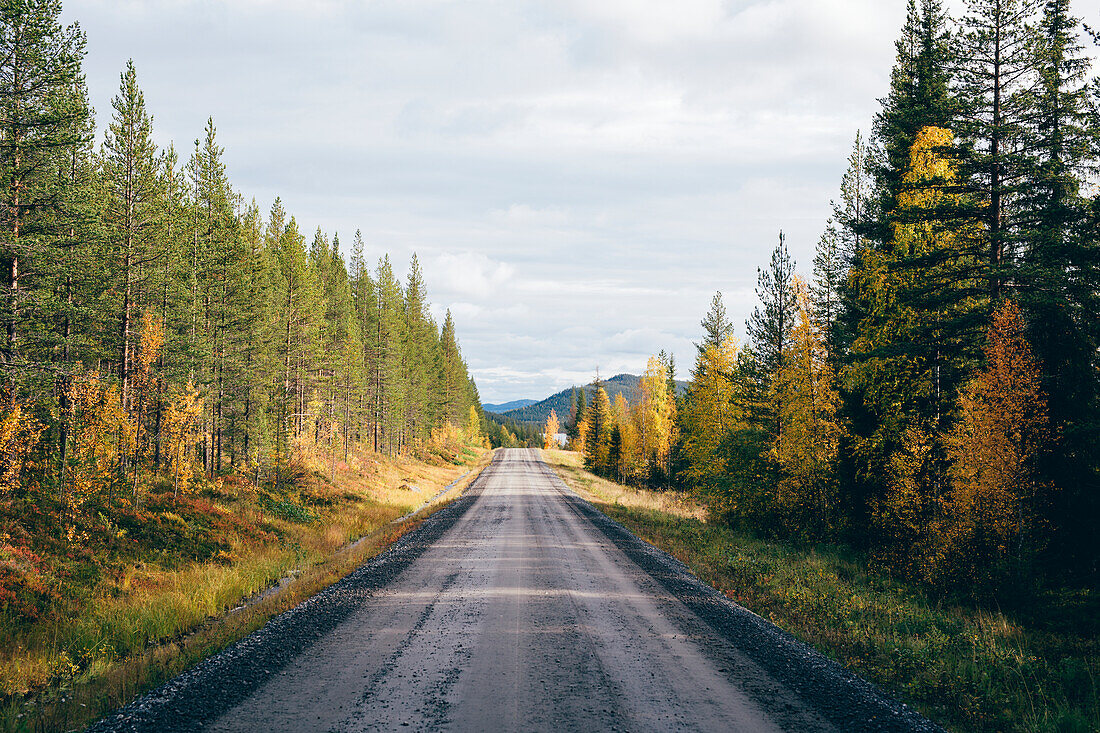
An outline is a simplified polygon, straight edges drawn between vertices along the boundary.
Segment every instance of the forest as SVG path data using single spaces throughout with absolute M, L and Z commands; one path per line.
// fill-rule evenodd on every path
M 688 395 L 677 400 L 670 386 L 675 370 L 667 356 L 653 359 L 634 407 L 598 391 L 590 405 L 581 397 L 563 420 L 591 470 L 640 486 L 685 488 L 704 498 L 713 518 L 754 534 L 801 543 L 839 543 L 867 553 L 874 565 L 942 594 L 1020 607 L 1041 587 L 1096 588 L 1100 552 L 1095 524 L 1100 512 L 1100 195 L 1097 191 L 1100 83 L 1093 77 L 1087 48 L 1096 36 L 1073 16 L 1068 0 L 969 0 L 963 18 L 951 19 L 939 0 L 910 0 L 886 94 L 868 136 L 858 133 L 809 274 L 798 275 L 782 233 L 768 262 L 758 270 L 757 306 L 738 341 L 719 292 L 704 318 Z
M 449 312 L 440 326 L 430 315 L 422 271 L 414 255 L 403 283 L 386 254 L 369 266 L 364 238 L 356 231 L 345 261 L 338 236 L 318 230 L 308 237 L 277 198 L 265 214 L 232 186 L 212 118 L 184 162 L 173 146 L 158 147 L 133 62 L 122 69 L 103 138 L 98 137 L 82 68 L 86 39 L 79 25 L 62 26 L 59 0 L 0 3 L 0 258 L 3 272 L 0 347 L 0 606 L 7 631 L 90 607 L 96 583 L 155 558 L 166 569 L 183 560 L 233 562 L 232 542 L 273 543 L 290 530 L 270 524 L 272 517 L 303 522 L 345 496 L 316 494 L 318 465 L 329 479 L 349 465 L 375 466 L 361 455 L 411 455 L 453 462 L 466 444 L 480 446 L 482 416 L 476 387 L 468 375 Z M 66 649 L 76 668 L 103 651 Z M 244 508 L 225 511 L 215 500 Z

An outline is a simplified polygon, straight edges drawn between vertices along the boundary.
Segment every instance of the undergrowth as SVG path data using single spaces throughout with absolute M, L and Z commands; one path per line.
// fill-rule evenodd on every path
M 186 496 L 151 486 L 139 506 L 121 502 L 87 521 L 74 542 L 50 526 L 51 506 L 0 505 L 0 728 L 7 730 L 52 730 L 79 727 L 253 630 L 272 616 L 337 580 L 407 529 L 380 529 L 415 508 L 464 471 L 485 463 L 488 455 L 480 448 L 462 447 L 413 459 L 390 459 L 368 453 L 334 467 L 306 453 L 281 480 L 257 486 L 237 475 L 197 483 Z M 243 605 L 248 598 L 291 576 L 296 579 L 277 594 Z M 370 540 L 348 549 L 349 542 L 367 536 Z M 410 484 L 424 488 L 424 494 L 404 489 Z
M 1100 731 L 1100 639 L 1100 604 L 1095 596 L 1083 591 L 1049 591 L 1026 617 L 986 608 L 948 604 L 927 595 L 923 589 L 870 569 L 865 557 L 839 546 L 799 547 L 750 537 L 718 524 L 706 523 L 702 509 L 683 496 L 628 489 L 584 472 L 575 454 L 558 451 L 542 452 L 569 485 L 635 534 L 683 561 L 699 577 L 741 605 L 772 621 L 857 673 L 912 704 L 934 720 L 953 729 L 980 731 Z

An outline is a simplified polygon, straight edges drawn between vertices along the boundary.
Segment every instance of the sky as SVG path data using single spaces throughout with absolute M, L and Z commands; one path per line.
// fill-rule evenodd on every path
M 63 19 L 79 22 L 89 36 L 85 70 L 100 129 L 106 124 L 125 61 L 134 60 L 159 145 L 174 143 L 184 160 L 213 115 L 232 185 L 267 212 L 277 195 L 305 232 L 338 233 L 346 255 L 355 230 L 361 230 L 371 261 L 388 253 L 402 274 L 414 252 L 421 262 L 436 320 L 450 309 L 466 360 L 484 403 L 541 397 L 600 375 L 643 372 L 648 358 L 663 349 L 675 355 L 680 377 L 687 377 L 711 297 L 720 290 L 740 337 L 755 300 L 756 269 L 766 263 L 782 229 L 799 270 L 807 275 L 857 129 L 867 131 L 886 89 L 906 0 L 223 0 L 65 0 Z M 1100 0 L 1074 0 L 1073 12 L 1100 27 Z

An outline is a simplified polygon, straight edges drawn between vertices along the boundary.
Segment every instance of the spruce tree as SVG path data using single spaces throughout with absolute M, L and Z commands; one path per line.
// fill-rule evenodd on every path
M 1020 195 L 1019 227 L 1022 252 L 1012 274 L 1028 328 L 1028 338 L 1042 367 L 1042 387 L 1047 397 L 1052 422 L 1061 427 L 1061 437 L 1040 459 L 1042 476 L 1061 489 L 1054 497 L 1050 522 L 1062 531 L 1057 548 L 1065 564 L 1077 567 L 1096 563 L 1100 550 L 1090 518 L 1100 511 L 1100 403 L 1100 326 L 1095 315 L 1100 311 L 1100 247 L 1097 240 L 1097 222 L 1081 189 L 1097 162 L 1098 126 L 1088 89 L 1096 84 L 1079 37 L 1080 21 L 1071 15 L 1068 0 L 1047 0 L 1038 26 L 1037 63 L 1038 78 L 1033 117 L 1027 128 L 1028 180 Z
M 768 374 L 777 374 L 783 367 L 784 354 L 791 338 L 796 304 L 791 285 L 795 265 L 787 249 L 784 236 L 781 231 L 778 244 L 771 255 L 767 269 L 758 268 L 756 293 L 760 303 L 754 310 L 747 325 L 747 331 L 752 343 L 754 352 Z
M 958 131 L 968 146 L 967 161 L 977 195 L 972 200 L 984 209 L 982 217 L 986 227 L 989 294 L 993 302 L 1000 298 L 1002 285 L 1010 274 L 1010 266 L 1015 248 L 1015 220 L 1019 210 L 1018 197 L 1027 184 L 1027 170 L 1022 141 L 1026 120 L 1032 115 L 1035 35 L 1031 24 L 1037 7 L 1037 0 L 967 0 L 967 13 L 963 20 L 964 31 L 960 36 L 958 67 L 959 75 L 960 122 Z
M 753 355 L 758 367 L 762 391 L 772 397 L 762 416 L 767 429 L 778 443 L 783 441 L 783 414 L 782 394 L 774 388 L 778 377 L 783 371 L 794 328 L 797 303 L 792 286 L 794 264 L 787 249 L 784 235 L 780 231 L 779 242 L 772 253 L 768 268 L 758 270 L 756 293 L 760 303 L 754 310 L 747 325 L 747 331 L 751 341 Z
M 712 299 L 710 308 L 701 322 L 704 332 L 704 339 L 695 345 L 700 354 L 709 347 L 713 346 L 717 347 L 723 345 L 727 339 L 731 338 L 733 334 L 733 326 L 728 317 L 725 305 L 724 305 L 721 292 L 716 292 Z
M 867 530 L 871 504 L 885 492 L 884 480 L 890 455 L 897 449 L 913 405 L 907 396 L 900 407 L 894 401 L 900 377 L 879 368 L 913 341 L 902 335 L 903 323 L 898 317 L 898 273 L 906 269 L 910 282 L 920 282 L 918 263 L 901 263 L 908 255 L 896 248 L 896 228 L 929 219 L 929 211 L 914 204 L 912 190 L 928 182 L 910 177 L 913 147 L 922 131 L 930 128 L 950 130 L 959 108 L 952 91 L 955 52 L 946 14 L 940 0 L 909 0 L 906 18 L 897 45 L 889 92 L 874 122 L 872 161 L 873 201 L 862 229 L 867 234 L 853 256 L 840 293 L 841 305 L 836 332 L 841 353 L 839 389 L 848 430 L 841 443 L 837 482 L 846 490 L 839 499 L 851 521 L 852 539 L 862 544 L 871 538 Z M 942 220 L 946 212 L 936 211 L 934 215 Z
M 910 151 L 920 131 L 929 126 L 950 128 L 958 106 L 951 91 L 954 58 L 952 41 L 948 26 L 948 17 L 939 0 L 912 0 L 908 1 L 906 20 L 896 45 L 896 60 L 891 75 L 890 91 L 874 121 L 874 142 L 877 149 L 871 166 L 875 181 L 876 201 L 864 226 L 869 235 L 878 242 L 889 242 L 898 196 L 905 187 L 903 179 L 909 163 Z

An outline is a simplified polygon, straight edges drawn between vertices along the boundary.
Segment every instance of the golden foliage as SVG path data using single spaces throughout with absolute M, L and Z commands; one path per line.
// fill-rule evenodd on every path
M 466 437 L 471 440 L 476 440 L 480 439 L 480 431 L 481 417 L 476 407 L 472 404 L 469 408 L 466 429 Z
M 571 449 L 582 455 L 586 454 L 587 447 L 588 425 L 587 420 L 583 420 L 576 425 L 576 435 L 571 442 Z
M 645 460 L 653 462 L 663 472 L 667 474 L 671 448 L 676 436 L 676 408 L 675 399 L 669 388 L 667 369 L 657 357 L 650 357 L 647 367 L 640 384 L 640 399 L 638 409 L 638 429 L 640 440 L 639 449 Z
M 42 426 L 21 402 L 15 401 L 0 417 L 0 497 L 8 495 L 18 487 L 24 466 L 35 447 L 43 430 Z
M 973 594 L 991 590 L 1014 572 L 1021 581 L 1030 571 L 1029 564 L 1039 542 L 1039 504 L 1050 487 L 1037 482 L 1034 463 L 1054 439 L 1040 382 L 1040 367 L 1025 338 L 1025 322 L 1017 306 L 1009 300 L 996 311 L 988 331 L 984 366 L 959 393 L 957 421 L 938 437 L 932 429 L 908 428 L 901 449 L 890 458 L 890 492 L 875 509 L 877 524 L 891 535 L 892 544 L 883 557 L 901 575 Z M 942 444 L 942 457 L 935 448 Z
M 841 429 L 837 416 L 840 403 L 833 373 L 820 329 L 813 321 L 806 283 L 796 276 L 792 284 L 796 300 L 797 314 L 792 343 L 786 351 L 783 368 L 775 381 L 779 416 L 784 429 L 773 450 L 773 455 L 783 470 L 779 497 L 789 518 L 803 526 L 815 524 L 819 532 L 830 526 L 836 501 L 832 470 L 837 454 Z
M 202 412 L 203 403 L 193 382 L 189 382 L 184 390 L 175 391 L 167 406 L 163 429 L 167 439 L 169 463 L 173 473 L 173 493 L 176 497 L 182 491 L 186 491 L 190 478 L 186 470 L 190 465 L 189 453 L 194 441 L 189 440 L 196 419 Z
M 708 346 L 699 356 L 691 395 L 683 415 L 684 429 L 683 451 L 689 466 L 685 472 L 688 479 L 695 484 L 703 484 L 723 474 L 725 470 L 719 451 L 723 440 L 736 422 L 735 408 L 731 401 L 735 389 L 731 377 L 736 367 L 737 345 L 733 338 L 728 338 L 719 346 Z
M 164 342 L 164 333 L 162 321 L 151 313 L 145 312 L 142 317 L 140 349 L 137 358 L 137 366 L 140 373 L 146 375 L 150 372 L 152 364 L 157 358 Z
M 68 421 L 70 440 L 70 463 L 67 467 L 67 493 L 74 509 L 95 494 L 105 491 L 110 498 L 118 478 L 118 458 L 120 451 L 128 453 L 134 448 L 135 430 L 122 409 L 117 388 L 104 383 L 94 372 L 74 375 L 68 390 Z
M 1040 385 L 1040 368 L 1025 338 L 1025 322 L 1015 302 L 1007 301 L 995 312 L 985 349 L 986 365 L 964 388 L 959 397 L 959 420 L 944 440 L 950 467 L 951 486 L 945 505 L 940 562 L 996 566 L 1006 560 L 1025 563 L 1033 542 L 1039 496 L 1049 488 L 1036 482 L 1033 463 L 1054 439 L 1048 420 L 1047 402 Z M 954 572 L 952 568 L 939 568 L 939 573 Z
M 547 419 L 544 429 L 544 444 L 542 448 L 549 449 L 558 447 L 555 435 L 560 432 L 560 426 L 556 411 L 552 409 Z

